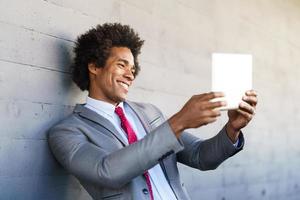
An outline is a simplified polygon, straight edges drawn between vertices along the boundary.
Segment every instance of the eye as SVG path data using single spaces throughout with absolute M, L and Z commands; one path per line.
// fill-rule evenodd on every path
M 118 66 L 122 68 L 126 67 L 125 66 L 124 64 L 118 63 Z

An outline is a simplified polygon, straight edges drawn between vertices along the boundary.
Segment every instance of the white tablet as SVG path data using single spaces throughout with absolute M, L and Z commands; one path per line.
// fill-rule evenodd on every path
M 252 55 L 246 54 L 238 54 L 212 53 L 212 91 L 218 92 L 222 92 L 225 94 L 225 98 L 221 98 L 227 102 L 227 106 L 220 109 L 223 110 L 237 109 L 246 91 L 252 89 Z M 214 99 L 214 101 L 221 99 L 219 97 L 218 99 Z

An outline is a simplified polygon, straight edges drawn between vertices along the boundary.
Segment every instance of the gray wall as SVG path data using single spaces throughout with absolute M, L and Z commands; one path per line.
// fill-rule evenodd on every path
M 77 200 L 90 199 L 87 194 L 73 177 L 68 175 L 53 158 L 48 148 L 46 138 L 46 130 L 71 112 L 75 103 L 84 102 L 86 93 L 81 93 L 71 81 L 69 65 L 73 56 L 72 49 L 76 36 L 99 23 L 110 22 L 118 22 L 129 24 L 139 32 L 146 41 L 141 57 L 142 71 L 130 93 L 130 100 L 151 102 L 161 108 L 167 116 L 179 110 L 185 101 L 193 94 L 210 91 L 210 56 L 212 52 L 251 53 L 254 57 L 254 87 L 259 93 L 259 104 L 256 117 L 245 130 L 246 144 L 244 150 L 213 171 L 205 172 L 198 171 L 179 165 L 181 174 L 192 199 L 210 200 L 291 199 L 300 199 L 300 137 L 299 133 L 300 108 L 297 104 L 300 94 L 297 80 L 300 76 L 300 0 L 260 0 L 227 1 L 215 0 L 211 1 L 197 0 L 154 0 L 150 1 L 132 0 L 113 0 L 109 1 L 89 0 L 29 0 L 25 1 L 9 0 L 0 0 L 0 166 L 0 199 L 36 199 Z M 211 125 L 191 131 L 202 138 L 208 138 L 216 134 L 226 121 L 226 112 L 220 120 Z

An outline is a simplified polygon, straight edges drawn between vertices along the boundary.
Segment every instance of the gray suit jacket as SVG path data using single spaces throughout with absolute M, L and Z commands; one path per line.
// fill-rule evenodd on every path
M 162 114 L 156 107 L 150 104 L 143 104 L 126 101 L 135 112 L 146 130 L 147 134 L 143 139 L 129 146 L 125 146 L 125 142 L 121 135 L 109 121 L 91 110 L 81 105 L 76 106 L 72 115 L 49 130 L 49 137 L 50 147 L 55 156 L 65 169 L 78 178 L 83 186 L 94 199 L 144 200 L 150 199 L 147 189 L 146 181 L 142 175 L 144 171 L 154 166 L 159 163 L 172 189 L 179 200 L 188 200 L 189 198 L 180 180 L 177 166 L 177 162 L 202 170 L 209 170 L 214 169 L 226 159 L 241 150 L 243 145 L 239 148 L 235 148 L 229 139 L 224 128 L 213 138 L 206 140 L 202 140 L 188 133 L 184 132 L 179 140 L 175 136 Z M 241 133 L 240 141 L 243 143 L 243 137 Z

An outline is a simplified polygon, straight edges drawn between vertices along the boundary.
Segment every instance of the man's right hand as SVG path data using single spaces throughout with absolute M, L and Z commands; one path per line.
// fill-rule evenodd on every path
M 177 138 L 179 137 L 183 130 L 190 128 L 197 128 L 208 124 L 213 122 L 217 120 L 217 119 L 221 114 L 218 108 L 222 107 L 226 105 L 226 101 L 220 101 L 212 102 L 211 100 L 215 98 L 224 97 L 224 94 L 220 92 L 211 92 L 192 96 L 179 112 L 172 116 L 168 121 L 172 130 L 173 130 Z

